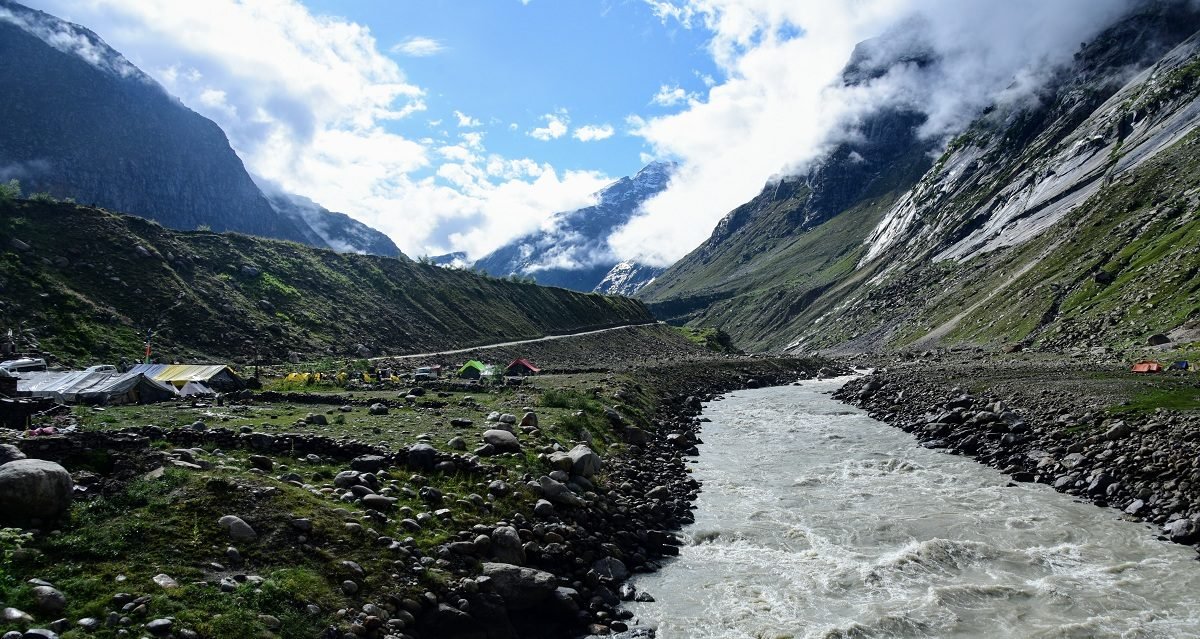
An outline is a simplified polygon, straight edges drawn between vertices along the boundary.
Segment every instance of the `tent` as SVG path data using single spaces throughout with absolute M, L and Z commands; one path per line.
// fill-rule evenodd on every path
M 1188 371 L 1190 368 L 1190 363 L 1187 361 L 1181 361 L 1183 360 L 1174 362 L 1170 365 L 1169 370 L 1182 371 Z
M 484 364 L 476 360 L 470 360 L 463 365 L 457 373 L 460 378 L 475 379 L 479 379 L 484 374 L 486 367 Z
M 505 370 L 505 375 L 510 376 L 523 376 L 538 374 L 541 370 L 535 366 L 525 358 L 518 358 L 509 364 Z
M 185 384 L 179 391 L 179 395 L 184 397 L 195 396 L 210 396 L 215 395 L 215 391 L 201 383 L 192 381 Z
M 75 401 L 91 404 L 143 404 L 164 401 L 175 397 L 177 393 L 174 387 L 168 384 L 154 380 L 141 373 L 128 372 L 123 374 L 113 375 L 88 389 L 77 393 Z
M 18 390 L 30 396 L 46 398 L 65 403 L 81 402 L 110 404 L 129 403 L 148 403 L 173 398 L 176 394 L 174 387 L 154 380 L 140 373 L 127 373 L 123 374 L 110 372 L 67 371 L 55 372 L 22 373 L 18 383 Z
M 130 372 L 142 373 L 155 380 L 172 384 L 179 389 L 189 382 L 200 382 L 213 389 L 220 391 L 236 390 L 242 386 L 241 380 L 227 365 L 147 364 L 139 364 L 130 369 Z
M 1158 373 L 1163 371 L 1162 367 L 1160 363 L 1156 361 L 1142 361 L 1135 364 L 1131 369 L 1132 372 L 1137 373 Z

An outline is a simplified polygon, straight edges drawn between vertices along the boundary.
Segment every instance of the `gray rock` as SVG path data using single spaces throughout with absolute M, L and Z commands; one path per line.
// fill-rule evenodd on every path
M 386 496 L 374 494 L 365 495 L 361 500 L 362 504 L 368 508 L 383 512 L 390 511 L 394 506 L 394 500 Z
M 623 562 L 613 557 L 606 557 L 597 561 L 593 564 L 592 569 L 596 574 L 603 578 L 611 579 L 615 581 L 623 581 L 629 577 L 629 572 Z
M 165 573 L 155 574 L 152 580 L 163 589 L 170 589 L 177 588 L 179 585 L 177 581 Z
M 570 472 L 574 464 L 573 460 L 568 453 L 561 451 L 557 451 L 550 454 L 547 459 L 552 469 Z
M 518 439 L 513 433 L 502 430 L 495 429 L 485 431 L 482 436 L 484 442 L 493 446 L 497 451 L 506 452 L 516 452 L 520 451 L 520 445 Z
M 491 543 L 490 548 L 493 556 L 497 562 L 516 565 L 521 565 L 525 563 L 527 558 L 523 547 L 523 543 L 516 529 L 510 525 L 495 528 L 490 537 Z
M 10 247 L 20 252 L 25 252 L 30 251 L 32 247 L 27 243 L 17 238 L 11 238 L 9 243 Z
M 555 511 L 552 503 L 544 499 L 538 499 L 534 508 L 534 515 L 541 517 L 548 517 L 553 515 Z
M 222 516 L 217 523 L 224 528 L 235 541 L 253 541 L 257 539 L 257 534 L 252 527 L 239 517 L 231 515 Z
M 100 627 L 102 622 L 98 619 L 93 617 L 86 617 L 80 619 L 76 622 L 78 626 L 86 632 L 92 632 L 96 630 Z
M 33 628 L 25 631 L 21 636 L 22 639 L 59 639 L 59 635 L 55 632 L 53 630 L 41 628 Z
M 494 592 L 504 599 L 507 608 L 511 611 L 525 610 L 535 607 L 553 594 L 557 586 L 555 575 L 551 573 L 505 563 L 485 562 L 482 567 L 482 575 L 490 579 Z
M 260 469 L 265 471 L 269 471 L 273 470 L 274 464 L 273 460 L 271 458 L 261 455 L 250 455 L 248 460 L 252 468 Z
M 533 412 L 525 412 L 522 418 L 519 425 L 523 427 L 529 426 L 530 427 L 538 427 L 539 425 L 537 414 Z
M 173 624 L 172 619 L 160 618 L 148 622 L 145 626 L 146 631 L 152 635 L 157 636 L 165 636 L 170 634 Z
M 576 507 L 584 505 L 584 500 L 572 492 L 562 483 L 554 480 L 547 476 L 543 476 L 537 482 L 545 498 L 552 503 Z
M 426 470 L 432 470 L 436 463 L 437 450 L 427 443 L 416 443 L 409 448 L 408 453 L 408 461 L 410 465 L 416 468 Z
M 364 472 L 374 473 L 383 468 L 386 461 L 384 457 L 377 455 L 362 455 L 352 460 L 350 465 L 353 470 Z
M 375 403 L 370 406 L 368 411 L 370 415 L 376 416 L 381 415 L 385 415 L 389 414 L 389 409 L 387 405 L 380 403 Z
M 340 471 L 334 478 L 334 485 L 339 488 L 348 488 L 357 485 L 361 483 L 361 473 L 356 470 Z
M 0 620 L 1 620 L 7 623 L 23 623 L 32 622 L 33 620 L 32 616 L 19 609 L 12 607 L 4 607 L 0 613 Z
M 572 466 L 571 470 L 572 474 L 590 478 L 600 471 L 602 464 L 601 458 L 590 447 L 581 444 L 575 447 L 568 453 L 572 461 Z
M 19 459 L 0 465 L 0 524 L 22 525 L 33 524 L 35 519 L 44 522 L 56 521 L 66 514 L 71 504 L 73 486 L 71 477 L 67 470 L 57 463 L 38 459 Z
M 13 461 L 24 459 L 26 459 L 26 455 L 21 450 L 15 446 L 10 444 L 0 444 L 0 465 Z
M 64 594 L 51 586 L 41 585 L 32 589 L 32 594 L 36 608 L 42 615 L 57 617 L 64 611 L 67 605 L 67 600 Z
M 310 413 L 304 419 L 305 423 L 312 425 L 328 425 L 328 419 L 324 414 L 316 413 Z
M 498 421 L 503 424 L 508 424 L 512 425 L 517 423 L 517 419 L 515 415 L 506 413 L 499 416 Z

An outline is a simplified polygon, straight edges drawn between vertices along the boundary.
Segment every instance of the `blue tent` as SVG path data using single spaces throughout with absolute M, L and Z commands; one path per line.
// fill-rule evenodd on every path
M 1170 365 L 1169 370 L 1189 371 L 1190 365 L 1188 361 L 1176 361 Z

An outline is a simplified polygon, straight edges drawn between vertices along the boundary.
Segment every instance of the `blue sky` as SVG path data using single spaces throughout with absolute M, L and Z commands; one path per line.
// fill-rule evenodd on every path
M 631 175 L 644 164 L 640 155 L 650 150 L 644 140 L 628 134 L 625 119 L 630 115 L 655 116 L 675 109 L 651 103 L 663 85 L 694 93 L 706 90 L 702 76 L 720 77 L 706 47 L 709 33 L 703 29 L 684 29 L 677 23 L 665 23 L 641 0 L 592 1 L 534 0 L 524 5 L 518 0 L 398 2 L 383 0 L 365 0 L 349 3 L 332 0 L 305 0 L 315 13 L 342 17 L 369 26 L 376 39 L 400 64 L 410 82 L 427 89 L 426 112 L 389 125 L 409 137 L 451 138 L 458 134 L 456 110 L 480 121 L 488 150 L 509 157 L 530 157 L 562 169 L 597 170 L 611 176 Z M 608 139 L 584 143 L 568 135 L 547 141 L 535 140 L 527 131 L 546 125 L 541 116 L 565 109 L 571 130 L 587 124 L 612 126 L 616 132 Z M 427 56 L 410 56 L 390 49 L 412 38 L 428 38 L 442 48 Z

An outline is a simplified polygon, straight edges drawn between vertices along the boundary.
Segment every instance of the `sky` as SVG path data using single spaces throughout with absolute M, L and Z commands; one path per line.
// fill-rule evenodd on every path
M 872 109 L 899 102 L 924 110 L 929 118 L 924 134 L 945 140 L 992 102 L 1025 100 L 1057 65 L 1128 6 L 1130 0 L 462 0 L 28 0 L 26 4 L 92 29 L 189 107 L 217 122 L 259 184 L 303 195 L 385 232 L 411 257 L 463 250 L 474 259 L 547 223 L 552 213 L 588 205 L 597 189 L 657 158 L 681 163 L 669 188 L 609 240 L 617 257 L 664 266 L 696 247 L 727 212 L 751 198 L 776 176 L 801 171 L 832 144 L 853 135 L 854 123 Z M 836 82 L 856 43 L 896 28 L 902 24 L 943 60 L 933 69 L 896 68 L 867 87 L 844 88 Z

